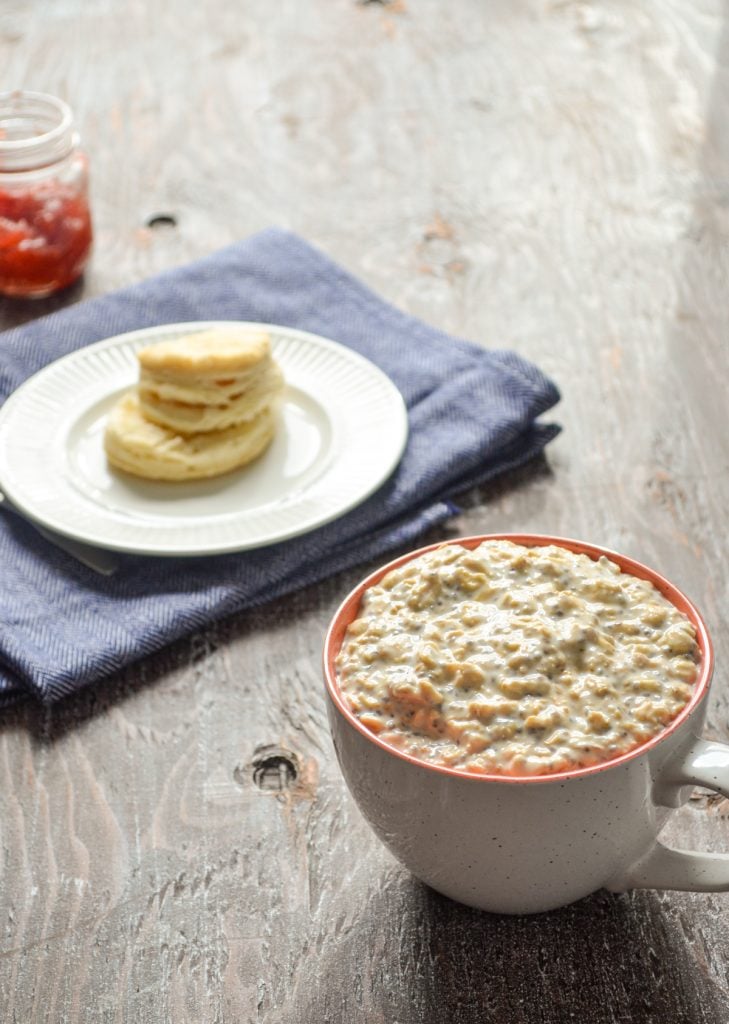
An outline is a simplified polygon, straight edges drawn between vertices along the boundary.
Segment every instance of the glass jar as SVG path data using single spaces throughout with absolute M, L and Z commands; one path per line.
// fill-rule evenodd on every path
M 92 231 L 88 194 L 88 160 L 79 148 L 79 139 L 70 107 L 61 100 L 46 94 L 18 90 L 0 94 L 0 294 L 40 298 L 69 285 L 81 275 L 91 251 Z

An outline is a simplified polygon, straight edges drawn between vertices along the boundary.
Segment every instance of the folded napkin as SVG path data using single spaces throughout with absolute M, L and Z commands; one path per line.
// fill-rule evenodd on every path
M 0 339 L 0 395 L 3 400 L 24 380 L 54 358 L 98 340 L 145 326 L 197 320 L 244 320 L 277 323 L 314 332 L 353 348 L 383 369 L 403 393 L 408 409 L 410 436 L 402 461 L 390 479 L 368 500 L 339 519 L 305 535 L 266 548 L 238 554 L 179 559 L 124 556 L 117 575 L 103 579 L 54 547 L 20 518 L 0 512 L 0 546 L 3 580 L 0 590 L 0 705 L 29 692 L 50 703 L 217 619 L 254 606 L 415 541 L 419 534 L 459 512 L 450 497 L 534 457 L 560 429 L 534 421 L 560 399 L 556 387 L 532 364 L 510 351 L 486 350 L 432 328 L 392 308 L 314 248 L 288 232 L 272 228 L 203 259 L 105 297 L 87 301 L 5 333 Z

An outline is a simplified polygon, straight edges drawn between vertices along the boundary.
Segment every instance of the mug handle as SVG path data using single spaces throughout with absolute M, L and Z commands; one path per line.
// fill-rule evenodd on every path
M 729 854 L 714 854 L 672 849 L 656 841 L 652 848 L 613 884 L 605 886 L 612 892 L 622 892 L 636 888 L 706 892 L 729 891 Z M 675 807 L 680 805 L 679 791 L 682 786 L 699 786 L 713 791 L 729 799 L 729 745 L 697 739 L 682 755 L 670 759 L 658 778 L 654 792 L 655 802 L 664 806 Z

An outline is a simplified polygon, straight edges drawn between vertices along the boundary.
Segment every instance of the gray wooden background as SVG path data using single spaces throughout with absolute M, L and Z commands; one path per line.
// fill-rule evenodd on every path
M 729 740 L 727 585 L 729 578 L 729 362 L 729 5 L 721 0 L 394 0 L 390 4 L 349 0 L 0 0 L 0 88 L 32 87 L 64 95 L 75 108 L 91 160 L 97 245 L 85 282 L 59 298 L 35 303 L 0 301 L 0 326 L 9 327 L 69 302 L 111 291 L 278 222 L 303 234 L 401 308 L 482 344 L 514 347 L 554 377 L 564 393 L 557 417 L 565 429 L 544 460 L 462 500 L 466 511 L 445 534 L 529 529 L 575 536 L 617 548 L 663 570 L 698 602 L 715 634 L 718 664 L 707 735 Z M 729 1022 L 729 896 L 603 892 L 557 913 L 522 919 L 489 916 L 454 905 L 416 882 L 377 844 L 344 789 L 328 735 L 318 664 L 323 629 L 340 598 L 369 566 L 196 635 L 48 712 L 28 703 L 0 717 L 0 1021 L 16 1024 L 43 1022 L 333 1022 L 553 1024 Z M 729 850 L 729 802 L 697 794 L 666 829 L 669 842 L 699 849 Z

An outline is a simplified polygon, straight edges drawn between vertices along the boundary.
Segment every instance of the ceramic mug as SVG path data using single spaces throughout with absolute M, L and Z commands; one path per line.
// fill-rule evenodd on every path
M 569 904 L 603 887 L 616 893 L 636 888 L 706 891 L 729 891 L 729 855 L 673 850 L 656 839 L 670 812 L 686 801 L 695 785 L 729 796 L 729 746 L 701 739 L 713 666 L 712 643 L 703 618 L 691 601 L 672 583 L 639 562 L 595 545 L 553 536 L 502 534 L 463 538 L 446 542 L 472 549 L 485 540 L 507 540 L 527 546 L 554 544 L 596 559 L 606 556 L 625 572 L 649 581 L 694 624 L 701 658 L 691 700 L 662 732 L 629 752 L 602 763 L 548 775 L 524 777 L 470 774 L 466 771 L 423 762 L 386 744 L 361 724 L 349 708 L 338 687 L 335 663 L 347 626 L 357 615 L 363 592 L 396 567 L 442 545 L 423 547 L 385 565 L 360 583 L 341 604 L 328 628 L 323 655 L 330 729 L 343 775 L 362 813 L 391 852 L 418 878 L 452 899 L 487 911 L 516 914 L 541 912 Z

